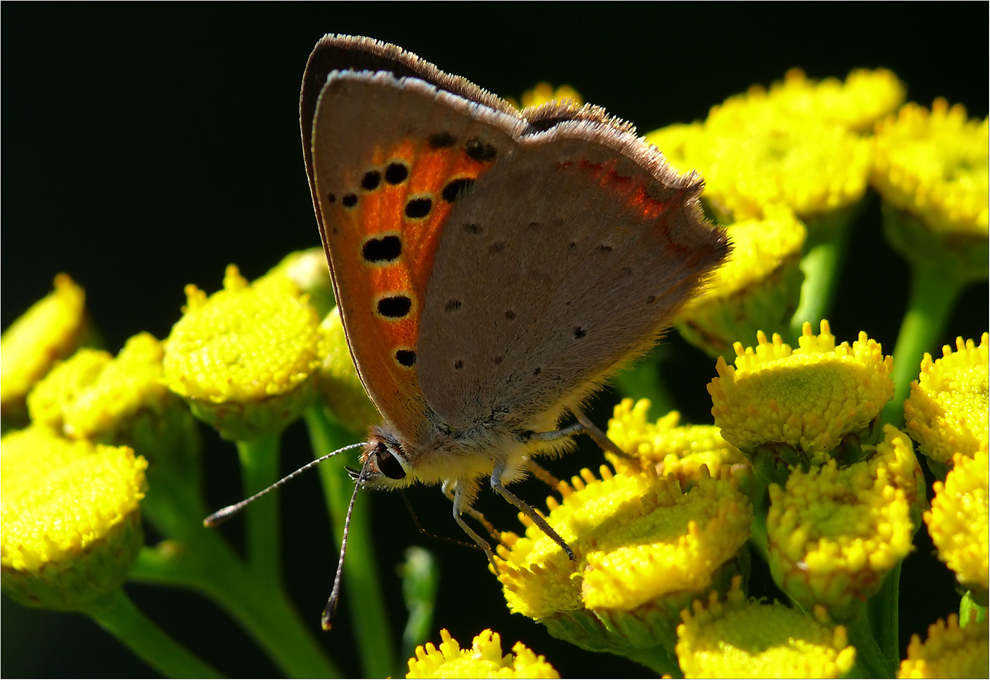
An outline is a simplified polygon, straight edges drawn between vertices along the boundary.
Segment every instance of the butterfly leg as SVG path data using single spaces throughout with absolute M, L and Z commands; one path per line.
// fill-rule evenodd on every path
M 483 526 L 491 537 L 498 543 L 501 539 L 500 534 L 481 512 L 478 511 L 470 505 L 466 503 L 462 505 L 462 513 L 467 515 Z M 455 493 L 453 489 L 453 485 L 448 486 L 446 482 L 442 488 L 445 496 L 453 503 L 455 500 Z
M 552 527 L 529 505 L 520 499 L 505 487 L 501 480 L 506 468 L 502 462 L 495 466 L 490 481 L 492 489 L 532 520 L 543 532 L 561 547 L 571 560 L 576 559 L 573 551 Z
M 611 452 L 617 456 L 626 460 L 634 460 L 634 457 L 620 448 L 603 432 L 589 419 L 580 410 L 572 409 L 572 412 L 575 416 L 583 431 L 587 434 L 605 451 Z
M 482 548 L 496 573 L 499 572 L 490 544 L 478 534 L 466 523 L 462 517 L 462 513 L 466 510 L 473 510 L 464 500 L 470 495 L 466 493 L 465 484 L 461 479 L 454 484 L 453 493 L 453 516 L 455 521 L 465 533 L 473 539 L 478 546 Z
M 559 487 L 561 481 L 534 460 L 529 457 L 526 462 L 526 470 L 530 472 L 535 477 L 555 490 Z

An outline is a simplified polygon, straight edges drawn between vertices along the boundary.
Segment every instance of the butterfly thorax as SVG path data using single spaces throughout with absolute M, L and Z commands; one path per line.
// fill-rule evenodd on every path
M 505 471 L 503 478 L 507 483 L 522 478 L 526 459 L 539 455 L 553 455 L 569 445 L 566 440 L 552 442 L 532 440 L 531 433 L 553 430 L 560 414 L 547 414 L 525 425 L 494 416 L 465 429 L 457 429 L 428 418 L 429 425 L 421 429 L 417 438 L 405 437 L 388 423 L 370 427 L 368 441 L 363 450 L 361 460 L 367 467 L 365 485 L 375 488 L 402 488 L 415 483 L 433 484 L 472 480 L 489 476 L 499 464 Z

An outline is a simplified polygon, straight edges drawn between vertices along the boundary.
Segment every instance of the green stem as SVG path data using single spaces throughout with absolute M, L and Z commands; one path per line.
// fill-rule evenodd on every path
M 805 322 L 811 323 L 813 332 L 817 332 L 820 321 L 827 318 L 833 305 L 846 247 L 846 239 L 841 239 L 823 242 L 812 247 L 802 259 L 801 268 L 805 276 L 801 291 L 801 300 L 798 308 L 792 318 L 790 332 L 792 341 L 796 341 L 802 334 L 802 327 Z
M 894 669 L 898 667 L 900 658 L 899 639 L 899 581 L 902 563 L 898 563 L 896 567 L 885 577 L 880 589 L 867 603 L 868 618 L 873 637 L 877 642 L 887 668 Z
M 808 229 L 808 239 L 800 267 L 805 277 L 801 290 L 800 303 L 791 321 L 790 335 L 794 343 L 802 334 L 803 322 L 812 323 L 813 331 L 817 332 L 820 321 L 828 318 L 838 291 L 838 283 L 849 241 L 850 226 L 862 203 L 861 202 L 847 208 L 816 218 L 809 218 L 806 222 Z
M 661 646 L 651 648 L 635 650 L 623 653 L 627 658 L 648 668 L 655 672 L 660 677 L 667 675 L 673 678 L 682 678 L 683 674 L 676 660 L 666 649 Z
M 885 656 L 872 634 L 870 623 L 865 606 L 858 613 L 852 621 L 846 624 L 850 642 L 857 650 L 856 665 L 865 677 L 882 678 L 894 677 L 896 666 L 888 666 Z
M 96 603 L 89 606 L 84 612 L 152 667 L 167 677 L 180 678 L 224 677 L 167 635 L 140 611 L 122 590 L 118 589 Z
M 371 523 L 370 494 L 365 493 L 356 501 L 349 529 L 347 557 L 343 575 L 343 586 L 350 601 L 348 609 L 365 677 L 384 677 L 396 671 L 395 641 L 380 585 L 381 581 L 375 556 Z M 354 465 L 353 452 L 329 459 L 319 466 L 332 526 L 338 543 L 342 540 L 344 520 L 354 487 L 344 466 Z M 307 409 L 305 415 L 315 455 L 324 455 L 355 440 L 354 434 L 329 420 L 319 403 Z
M 943 267 L 930 266 L 923 262 L 915 262 L 912 268 L 912 279 L 907 312 L 902 322 L 894 352 L 893 378 L 895 390 L 893 399 L 888 402 L 883 412 L 883 420 L 898 427 L 903 424 L 903 403 L 910 391 L 910 384 L 919 374 L 921 361 L 924 353 L 934 351 L 938 338 L 942 335 L 956 300 L 965 287 L 966 279 Z
M 248 564 L 261 580 L 274 584 L 282 584 L 279 520 L 278 494 L 270 494 L 255 501 L 244 510 Z M 278 478 L 280 435 L 271 435 L 248 441 L 237 441 L 237 447 L 243 473 L 245 497 L 249 497 L 273 484 Z
M 438 561 L 432 553 L 420 547 L 410 547 L 406 552 L 406 560 L 401 569 L 403 580 L 403 593 L 409 613 L 409 617 L 403 633 L 400 659 L 408 659 L 414 657 L 416 647 L 426 641 L 432 630 L 437 593 L 439 587 L 440 573 Z
M 770 502 L 766 484 L 754 478 L 752 482 L 756 487 L 754 495 L 758 500 L 754 507 L 754 520 L 751 528 L 750 543 L 766 564 L 770 564 L 767 531 L 767 518 Z
M 155 493 L 156 502 L 147 507 L 142 503 L 146 516 L 162 533 L 175 539 L 162 542 L 157 549 L 144 548 L 129 576 L 136 581 L 190 589 L 203 593 L 227 611 L 259 644 L 285 675 L 293 677 L 341 677 L 341 671 L 328 659 L 313 635 L 317 626 L 304 626 L 279 583 L 263 580 L 257 572 L 250 571 L 225 542 L 217 530 L 204 528 L 201 521 L 207 514 L 195 489 L 169 476 L 159 476 Z

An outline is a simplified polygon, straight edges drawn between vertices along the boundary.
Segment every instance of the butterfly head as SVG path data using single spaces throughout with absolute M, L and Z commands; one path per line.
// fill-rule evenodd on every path
M 368 440 L 363 448 L 361 457 L 362 467 L 360 471 L 350 470 L 351 477 L 361 485 L 374 488 L 399 488 L 407 486 L 413 481 L 407 456 L 398 438 L 387 429 L 375 426 L 371 429 Z

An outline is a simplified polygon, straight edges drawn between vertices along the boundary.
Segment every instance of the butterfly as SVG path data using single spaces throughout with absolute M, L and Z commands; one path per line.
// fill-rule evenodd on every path
M 307 176 L 345 334 L 359 377 L 382 417 L 361 446 L 361 470 L 352 472 L 357 488 L 401 488 L 414 483 L 439 484 L 452 500 L 454 521 L 493 559 L 490 545 L 464 520 L 483 480 L 497 493 L 526 514 L 573 559 L 571 547 L 529 506 L 506 487 L 537 466 L 535 458 L 562 452 L 576 433 L 588 433 L 604 447 L 622 453 L 580 410 L 584 400 L 624 363 L 651 348 L 678 310 L 729 253 L 725 232 L 704 220 L 698 201 L 704 182 L 694 173 L 680 175 L 668 165 L 660 151 L 636 136 L 634 128 L 595 106 L 556 102 L 521 110 L 460 77 L 450 75 L 397 46 L 362 37 L 327 35 L 316 44 L 305 69 L 300 99 L 301 136 Z M 329 629 L 339 587 L 345 542 L 322 625 Z M 559 426 L 568 413 L 578 422 Z

